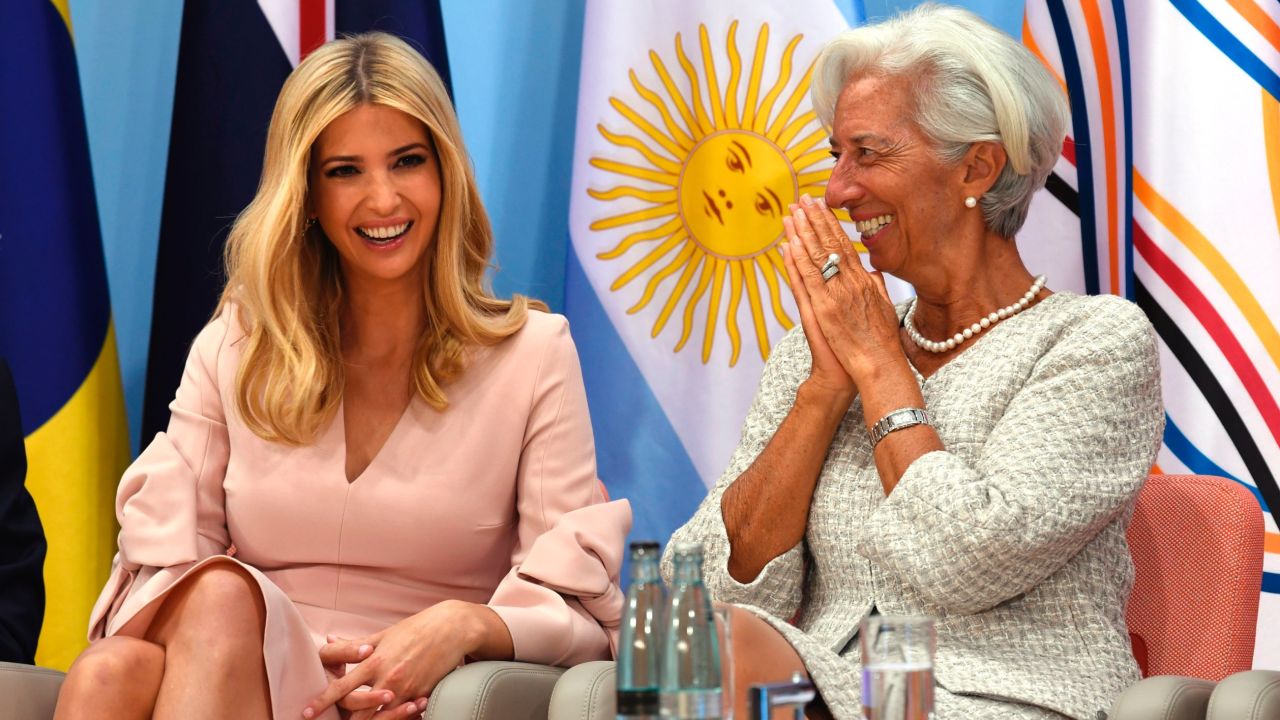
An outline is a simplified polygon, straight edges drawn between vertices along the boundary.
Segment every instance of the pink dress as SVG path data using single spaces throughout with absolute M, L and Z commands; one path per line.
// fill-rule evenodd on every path
M 373 633 L 446 598 L 489 604 L 510 629 L 516 660 L 562 665 L 612 657 L 622 602 L 617 579 L 631 516 L 627 501 L 607 502 L 596 474 L 593 439 L 577 355 L 564 317 L 533 311 L 523 329 L 497 346 L 478 350 L 464 375 L 445 388 L 451 407 L 440 413 L 415 397 L 370 465 L 353 483 L 346 480 L 342 409 L 311 445 L 292 447 L 261 440 L 243 424 L 235 407 L 233 391 L 243 333 L 234 311 L 225 311 L 197 336 L 172 408 L 170 422 L 126 472 L 118 491 L 119 549 L 110 578 L 91 615 L 90 640 L 117 634 L 142 637 L 166 593 L 197 567 L 210 562 L 235 562 L 257 578 L 267 609 L 263 647 L 275 718 L 294 718 L 327 684 L 316 650 L 327 634 L 351 638 Z

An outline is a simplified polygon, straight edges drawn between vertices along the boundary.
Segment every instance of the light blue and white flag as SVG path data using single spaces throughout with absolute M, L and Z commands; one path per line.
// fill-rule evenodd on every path
M 821 196 L 829 174 L 828 136 L 810 108 L 809 89 L 812 62 L 826 41 L 849 25 L 845 14 L 830 0 L 743 3 L 729 0 L 657 0 L 645 3 L 587 2 L 570 215 L 571 251 L 567 276 L 566 306 L 581 353 L 596 433 L 601 475 L 613 495 L 631 499 L 636 515 L 634 536 L 664 540 L 688 517 L 727 464 L 770 349 L 797 320 L 779 249 L 783 215 L 802 193 Z M 860 2 L 848 15 L 862 18 Z

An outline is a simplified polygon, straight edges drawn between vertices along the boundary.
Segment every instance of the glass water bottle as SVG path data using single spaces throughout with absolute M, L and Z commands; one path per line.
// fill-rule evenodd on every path
M 630 550 L 631 582 L 627 593 L 620 633 L 619 654 L 617 664 L 617 693 L 616 704 L 618 720 L 656 720 L 659 716 L 659 686 L 660 642 L 662 634 L 662 618 L 665 607 L 665 589 L 659 576 L 659 544 L 651 541 L 631 543 Z
M 660 680 L 660 707 L 663 718 L 718 720 L 721 716 L 722 691 L 718 641 L 710 599 L 702 577 L 703 548 L 698 543 L 681 543 L 674 548 L 674 575 L 666 612 Z

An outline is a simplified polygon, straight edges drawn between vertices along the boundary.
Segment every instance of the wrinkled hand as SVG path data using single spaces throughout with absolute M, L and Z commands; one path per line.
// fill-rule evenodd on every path
M 788 278 L 788 283 L 796 303 L 812 359 L 810 381 L 815 383 L 831 396 L 851 402 L 856 389 L 852 380 L 832 350 L 820 327 L 806 286 L 793 256 L 806 252 L 796 235 L 793 217 L 784 217 L 783 222 L 788 241 L 781 247 Z
M 312 719 L 333 705 L 350 712 L 350 720 L 381 720 L 415 717 L 425 709 L 428 696 L 443 677 L 463 663 L 473 641 L 468 631 L 471 625 L 466 602 L 445 601 L 412 616 L 379 633 L 363 638 L 330 642 L 320 649 L 321 661 L 331 676 L 330 684 L 321 695 L 307 705 L 302 714 L 303 718 Z M 359 663 L 345 673 L 333 671 L 334 666 Z M 370 690 L 360 690 L 361 686 L 369 686 Z
M 810 338 L 816 373 L 821 351 L 825 376 L 832 372 L 824 366 L 835 360 L 852 382 L 872 368 L 901 353 L 898 331 L 898 318 L 880 273 L 867 271 L 861 264 L 848 237 L 829 208 L 805 195 L 784 221 L 788 242 L 787 264 L 790 283 L 799 307 L 807 337 L 814 328 L 825 341 L 826 348 L 820 350 Z M 841 255 L 840 272 L 827 282 L 822 278 L 821 267 L 832 252 Z

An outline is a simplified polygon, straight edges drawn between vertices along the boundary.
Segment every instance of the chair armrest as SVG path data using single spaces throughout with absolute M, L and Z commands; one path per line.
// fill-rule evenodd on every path
M 546 720 L 614 720 L 616 713 L 616 664 L 612 661 L 594 661 L 581 664 L 571 668 L 561 676 L 555 686 Z
M 544 720 L 556 681 L 565 672 L 564 668 L 518 662 L 484 661 L 466 665 L 451 672 L 435 687 L 423 717 L 427 720 Z
M 35 666 L 0 661 L 0 697 L 11 708 L 3 715 L 10 720 L 49 720 L 53 715 L 61 685 L 65 676 L 62 672 Z
M 1108 720 L 1203 720 L 1216 683 L 1204 679 L 1178 676 L 1156 676 L 1142 680 L 1126 689 L 1115 702 L 1108 716 Z
M 1254 670 L 1234 674 L 1219 682 L 1210 699 L 1207 718 L 1211 720 L 1272 720 L 1280 717 L 1280 671 Z

